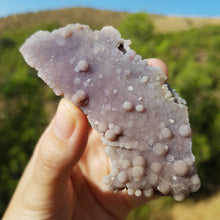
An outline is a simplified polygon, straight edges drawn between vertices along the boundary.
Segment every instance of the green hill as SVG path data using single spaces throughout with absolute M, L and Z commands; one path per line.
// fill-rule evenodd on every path
M 69 23 L 78 23 L 87 24 L 93 28 L 98 29 L 105 25 L 111 25 L 115 27 L 119 27 L 121 21 L 125 18 L 128 13 L 124 12 L 120 12 L 104 11 L 88 8 L 66 8 L 68 9 L 63 9 L 51 11 L 43 11 L 36 13 L 30 13 L 24 14 L 14 15 L 4 18 L 0 18 L 0 33 L 6 30 L 10 30 L 18 27 L 23 28 L 52 23 L 58 23 L 61 27 Z M 220 25 L 220 18 L 196 18 L 178 17 L 158 15 L 149 15 L 149 16 L 153 23 L 157 32 L 173 32 L 190 29 L 196 27 L 200 27 L 206 25 Z
M 79 23 L 86 24 L 94 28 L 100 28 L 105 25 L 112 25 L 116 27 L 120 25 L 121 20 L 127 15 L 127 13 L 119 12 L 103 11 L 94 9 L 84 8 L 69 8 L 65 9 L 51 11 L 43 11 L 36 13 L 31 13 L 15 15 L 0 19 L 0 32 L 7 30 L 11 30 L 18 27 L 23 28 L 31 27 L 35 26 L 48 24 L 55 23 L 59 24 L 61 27 L 69 23 Z

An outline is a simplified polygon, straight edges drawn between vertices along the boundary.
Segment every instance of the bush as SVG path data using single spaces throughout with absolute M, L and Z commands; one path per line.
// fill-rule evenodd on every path
M 18 51 L 21 44 L 30 33 L 35 31 L 35 27 L 34 29 L 22 30 L 18 29 L 12 32 L 4 33 L 0 35 L 0 86 L 1 90 L 0 97 L 0 148 L 1 152 L 0 169 L 0 181 L 1 185 L 0 190 L 0 219 L 8 203 L 20 177 L 32 153 L 34 147 L 38 139 L 48 122 L 48 116 L 44 106 L 50 101 L 54 99 L 55 96 L 48 96 L 49 89 L 44 84 L 37 76 L 36 71 L 28 67 Z M 48 27 L 55 26 L 53 25 L 48 25 Z M 47 29 L 47 26 L 43 28 Z

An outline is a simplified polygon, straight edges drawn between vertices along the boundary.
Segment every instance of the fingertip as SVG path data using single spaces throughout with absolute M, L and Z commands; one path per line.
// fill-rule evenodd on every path
M 155 58 L 149 58 L 148 61 L 148 65 L 153 66 L 155 66 L 160 67 L 167 77 L 168 77 L 169 73 L 169 71 L 167 65 L 162 60 Z
M 66 140 L 70 138 L 73 132 L 74 131 L 76 118 L 74 113 L 75 113 L 74 105 L 67 100 L 66 99 L 62 99 L 59 104 L 55 117 L 53 126 L 53 130 L 58 139 L 65 141 Z
M 60 139 L 64 141 L 71 139 L 71 137 L 76 129 L 78 132 L 85 133 L 86 135 L 88 128 L 88 122 L 86 117 L 84 113 L 75 105 L 70 101 L 66 99 L 63 98 L 60 102 L 55 118 L 55 120 L 53 128 L 55 135 Z
M 84 151 L 87 144 L 89 131 L 89 124 L 86 116 L 79 108 L 69 101 L 68 101 L 70 105 L 69 107 L 73 105 L 74 105 L 74 108 L 72 108 L 72 113 L 73 113 L 76 120 L 75 121 L 76 125 L 75 130 L 69 140 L 68 144 L 68 148 L 70 155 L 75 155 L 75 156 L 72 161 L 74 165 L 79 159 L 80 159 Z

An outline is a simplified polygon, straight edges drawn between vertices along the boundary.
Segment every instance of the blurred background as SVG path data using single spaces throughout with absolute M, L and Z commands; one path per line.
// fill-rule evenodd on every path
M 0 218 L 1 218 L 25 166 L 39 137 L 54 114 L 60 97 L 56 97 L 53 93 L 37 76 L 36 71 L 30 68 L 24 61 L 18 50 L 27 37 L 38 30 L 52 30 L 70 23 L 80 23 L 89 25 L 92 29 L 99 29 L 106 25 L 111 25 L 118 29 L 124 38 L 132 39 L 132 48 L 144 58 L 156 57 L 165 61 L 169 68 L 170 75 L 169 84 L 187 101 L 193 133 L 193 151 L 196 157 L 196 164 L 202 183 L 202 187 L 198 192 L 191 195 L 184 202 L 178 203 L 171 198 L 166 197 L 150 202 L 144 206 L 136 209 L 129 215 L 128 219 L 167 220 L 216 220 L 220 218 L 220 89 L 220 2 L 214 0 L 206 1 L 189 1 L 155 0 L 151 2 L 142 0 L 138 1 L 98 1 L 90 1 L 86 0 L 74 1 L 67 0 L 59 1 L 26 1 L 0 0 L 0 155 Z

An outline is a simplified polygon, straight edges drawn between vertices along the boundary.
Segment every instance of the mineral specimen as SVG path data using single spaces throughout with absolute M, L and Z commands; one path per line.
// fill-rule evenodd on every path
M 118 31 L 111 27 L 105 27 L 100 31 L 92 31 L 88 26 L 77 24 L 71 24 L 52 32 L 39 31 L 26 40 L 20 50 L 28 64 L 38 70 L 38 74 L 54 91 L 58 95 L 62 95 L 66 98 L 73 101 L 87 116 L 90 123 L 102 136 L 103 143 L 106 147 L 105 152 L 111 158 L 112 169 L 109 175 L 104 177 L 103 180 L 107 187 L 114 192 L 126 188 L 129 195 L 150 197 L 156 192 L 165 195 L 172 195 L 174 199 L 180 201 L 191 192 L 197 191 L 200 186 L 200 181 L 193 163 L 194 157 L 191 151 L 191 131 L 186 103 L 177 93 L 166 84 L 166 76 L 159 67 L 148 66 L 148 60 L 142 60 L 129 46 L 131 40 L 123 40 Z

